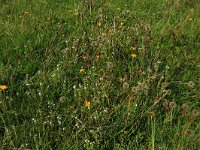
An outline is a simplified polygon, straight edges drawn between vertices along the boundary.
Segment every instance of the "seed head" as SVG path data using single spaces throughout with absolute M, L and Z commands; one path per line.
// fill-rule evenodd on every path
M 113 69 L 113 63 L 111 62 L 107 62 L 107 68 L 111 70 Z
M 173 109 L 177 107 L 175 106 L 177 106 L 175 102 L 174 101 L 169 103 L 169 107 Z
M 189 110 L 189 105 L 187 103 L 183 103 L 185 104 L 182 104 L 181 109 L 185 112 Z
M 126 81 L 123 85 L 123 88 L 124 90 L 129 88 L 129 85 Z
M 167 110 L 169 106 L 169 101 L 165 99 L 163 103 L 164 108 Z
M 171 94 L 171 90 L 163 90 L 163 95 L 166 95 L 164 96 L 169 95 Z
M 197 110 L 193 110 L 191 116 L 195 117 L 194 118 L 198 117 L 199 113 Z
M 60 102 L 63 103 L 67 100 L 66 99 L 65 96 L 61 96 L 59 99 Z
M 189 130 L 185 131 L 185 134 L 189 137 L 193 137 L 194 136 L 194 132 L 192 130 Z
M 188 87 L 193 88 L 195 85 L 193 81 L 190 81 L 187 83 Z

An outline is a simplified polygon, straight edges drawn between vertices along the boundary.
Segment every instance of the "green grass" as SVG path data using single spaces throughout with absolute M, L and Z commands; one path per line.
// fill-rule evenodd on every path
M 103 0 L 70 0 L 66 1 L 40 0 L 27 1 L 23 0 L 0 0 L 0 85 L 6 85 L 9 89 L 0 91 L 0 145 L 2 149 L 65 149 L 108 150 L 112 149 L 117 150 L 149 149 L 154 150 L 197 150 L 200 145 L 200 120 L 199 116 L 200 98 L 200 2 L 196 0 Z M 86 101 L 91 103 L 90 107 L 85 106 Z M 131 58 L 131 54 L 137 54 L 136 58 Z

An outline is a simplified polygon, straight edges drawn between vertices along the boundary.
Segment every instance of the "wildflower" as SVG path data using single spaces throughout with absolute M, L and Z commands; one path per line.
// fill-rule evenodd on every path
M 130 50 L 136 50 L 136 47 L 131 47 Z
M 85 55 L 82 56 L 83 60 L 87 60 L 87 56 Z
M 192 21 L 192 18 L 189 18 L 189 21 Z
M 90 107 L 91 103 L 88 101 L 85 102 L 85 107 Z
M 3 91 L 6 91 L 7 90 L 7 86 L 5 85 L 0 85 L 0 89 Z
M 103 33 L 100 35 L 104 36 L 107 34 Z
M 112 33 L 112 29 L 109 29 L 109 33 Z
M 118 78 L 120 82 L 124 79 L 121 77 Z
M 124 24 L 124 22 L 121 22 L 120 25 L 121 28 Z
M 135 54 L 131 54 L 132 59 L 133 58 L 136 58 L 138 56 Z
M 98 22 L 97 25 L 99 27 L 101 27 L 102 23 L 101 25 L 101 22 Z
M 96 56 L 97 61 L 100 57 L 100 55 L 98 53 Z
M 85 69 L 81 68 L 80 71 L 80 73 L 84 73 L 85 71 Z

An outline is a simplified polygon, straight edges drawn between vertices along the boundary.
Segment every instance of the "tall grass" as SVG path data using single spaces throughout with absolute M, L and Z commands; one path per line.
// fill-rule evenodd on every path
M 200 29 L 200 2 L 196 0 L 191 1 L 185 0 L 181 1 L 177 0 L 142 0 L 129 0 L 125 1 L 121 0 L 80 0 L 56 1 L 46 0 L 24 1 L 26 0 L 10 1 L 0 1 L 0 85 L 6 85 L 7 89 L 0 88 L 0 144 L 3 149 L 112 149 L 118 150 L 129 149 L 170 149 L 179 150 L 198 149 L 200 145 L 200 122 L 199 118 L 200 96 Z

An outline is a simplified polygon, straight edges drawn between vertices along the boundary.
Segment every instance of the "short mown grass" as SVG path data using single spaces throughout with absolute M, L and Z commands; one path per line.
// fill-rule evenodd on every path
M 197 150 L 200 145 L 200 121 L 199 117 L 200 97 L 200 2 L 196 0 L 103 0 L 70 0 L 66 1 L 40 0 L 27 1 L 23 0 L 0 0 L 0 85 L 7 85 L 7 90 L 1 86 L 0 95 L 0 145 L 2 149 L 65 149 L 108 150 L 113 149 L 117 150 L 150 149 L 155 150 L 159 149 L 164 150 Z

